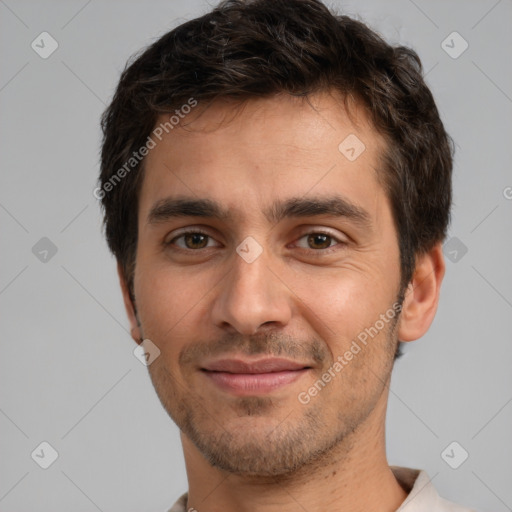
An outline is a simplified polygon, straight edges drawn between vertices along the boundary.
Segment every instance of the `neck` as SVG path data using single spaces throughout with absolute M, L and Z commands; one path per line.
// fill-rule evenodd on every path
M 385 433 L 384 424 L 387 395 L 362 425 L 320 460 L 290 475 L 282 477 L 247 477 L 226 472 L 211 466 L 186 436 L 182 435 L 189 487 L 187 510 L 194 509 L 198 512 L 289 512 L 301 509 L 311 512 L 322 512 L 329 510 L 348 512 L 395 512 L 408 495 L 397 482 L 387 462 L 385 451 Z

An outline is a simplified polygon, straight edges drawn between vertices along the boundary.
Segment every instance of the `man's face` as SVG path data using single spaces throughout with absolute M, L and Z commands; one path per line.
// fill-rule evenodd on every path
M 287 96 L 248 101 L 240 111 L 228 102 L 216 102 L 199 117 L 193 112 L 148 154 L 139 207 L 138 240 L 134 287 L 137 313 L 142 336 L 157 345 L 162 354 L 148 367 L 160 401 L 185 435 L 212 465 L 242 475 L 283 475 L 311 463 L 343 441 L 347 444 L 361 426 L 383 422 L 388 383 L 396 345 L 396 320 L 389 312 L 398 297 L 400 277 L 398 242 L 389 202 L 376 176 L 383 143 L 358 108 L 355 126 L 348 118 L 339 99 L 327 94 L 316 94 L 309 102 Z M 352 133 L 366 146 L 354 161 L 350 147 L 337 147 Z M 204 208 L 203 200 L 227 215 L 216 216 L 215 208 Z M 186 205 L 175 200 L 199 202 Z

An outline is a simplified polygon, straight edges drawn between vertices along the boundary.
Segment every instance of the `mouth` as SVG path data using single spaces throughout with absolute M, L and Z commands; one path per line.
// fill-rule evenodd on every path
M 215 385 L 222 390 L 238 396 L 245 396 L 266 394 L 281 388 L 295 381 L 312 369 L 310 365 L 280 358 L 269 358 L 251 362 L 238 359 L 225 359 L 214 361 L 205 365 L 201 370 L 206 377 Z

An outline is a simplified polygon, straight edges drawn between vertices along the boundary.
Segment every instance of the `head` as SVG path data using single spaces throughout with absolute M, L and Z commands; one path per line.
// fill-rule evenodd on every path
M 448 226 L 451 197 L 452 143 L 442 124 L 433 97 L 423 79 L 420 60 L 412 49 L 391 46 L 361 22 L 333 14 L 317 0 L 225 1 L 208 14 L 177 27 L 145 50 L 124 70 L 115 94 L 101 121 L 104 133 L 100 183 L 94 194 L 103 202 L 107 242 L 118 262 L 119 276 L 135 340 L 150 339 L 162 353 L 148 368 L 161 401 L 187 438 L 211 463 L 229 471 L 257 475 L 287 474 L 313 461 L 353 434 L 373 417 L 383 422 L 385 391 L 400 341 L 413 341 L 426 332 L 434 316 L 444 268 L 441 247 Z M 265 393 L 236 393 L 224 382 L 212 381 L 212 365 L 229 356 L 255 361 L 272 355 L 303 365 L 292 382 Z

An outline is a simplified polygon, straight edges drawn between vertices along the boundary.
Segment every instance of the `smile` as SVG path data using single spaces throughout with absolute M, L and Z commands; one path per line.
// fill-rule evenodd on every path
M 272 358 L 253 362 L 248 362 L 237 359 L 225 359 L 213 362 L 201 369 L 205 376 L 219 388 L 225 391 L 238 396 L 244 396 L 266 394 L 281 388 L 296 381 L 311 369 L 309 365 L 283 359 Z

